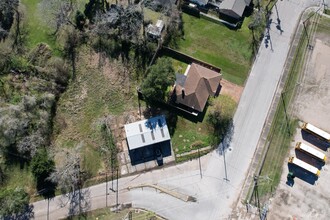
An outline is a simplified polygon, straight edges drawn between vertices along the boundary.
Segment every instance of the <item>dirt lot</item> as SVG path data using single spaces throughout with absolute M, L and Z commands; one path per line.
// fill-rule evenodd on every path
M 321 173 L 318 179 L 314 176 L 295 167 L 288 167 L 287 159 L 284 165 L 281 181 L 274 198 L 270 201 L 268 219 L 329 219 L 330 213 L 329 205 L 330 203 L 330 180 L 329 161 L 324 165 L 294 150 L 294 146 L 296 142 L 300 141 L 313 147 L 326 154 L 328 159 L 330 156 L 329 145 L 298 129 L 290 149 L 290 155 L 301 159 L 319 168 Z M 323 33 L 317 33 L 315 37 L 314 48 L 308 59 L 305 73 L 294 104 L 295 106 L 294 115 L 301 121 L 309 122 L 329 132 L 330 132 L 330 116 L 329 112 L 330 106 L 330 36 Z M 294 185 L 291 187 L 286 184 L 288 171 L 293 169 L 299 174 L 294 180 Z

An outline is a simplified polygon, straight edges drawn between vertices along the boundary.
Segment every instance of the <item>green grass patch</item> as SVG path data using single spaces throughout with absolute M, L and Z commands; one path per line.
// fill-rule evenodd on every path
M 144 14 L 144 20 L 146 20 L 144 21 L 151 20 L 153 24 L 156 24 L 157 20 L 162 19 L 160 18 L 164 16 L 164 15 L 158 12 L 152 10 L 148 8 L 144 8 L 143 10 Z
M 323 15 L 320 19 L 319 23 L 317 27 L 317 33 L 322 33 L 328 35 L 330 35 L 330 18 L 324 16 Z
M 8 173 L 8 175 L 6 179 L 5 184 L 0 187 L 6 188 L 6 187 L 15 189 L 16 187 L 20 187 L 25 189 L 28 190 L 28 194 L 33 194 L 35 191 L 35 185 L 33 176 L 31 172 L 30 171 L 29 166 L 25 165 L 26 166 L 22 167 L 18 164 L 11 164 L 6 167 L 6 173 Z
M 227 96 L 222 95 L 209 101 L 213 105 L 209 105 L 205 116 L 203 122 L 196 123 L 189 120 L 180 116 L 178 118 L 174 134 L 171 139 L 174 152 L 177 155 L 199 149 L 204 147 L 211 146 L 219 139 L 215 138 L 215 134 L 218 137 L 219 135 L 209 123 L 207 119 L 209 112 L 213 110 L 213 108 L 221 106 L 221 110 L 225 118 L 229 120 L 233 115 L 237 106 L 237 105 L 231 98 Z M 177 157 L 177 162 L 183 161 L 195 158 L 199 156 L 195 154 L 183 156 L 181 157 Z
M 42 19 L 38 10 L 38 4 L 42 1 L 40 0 L 22 0 L 21 2 L 25 7 L 26 11 L 25 9 L 26 14 L 25 16 L 27 20 L 27 26 L 28 32 L 27 43 L 29 48 L 34 48 L 37 44 L 42 42 L 47 44 L 53 49 L 55 49 L 56 45 L 54 37 L 50 36 L 51 31 L 53 31 L 40 19 Z
M 101 164 L 100 163 L 96 163 L 96 161 L 100 159 L 99 156 L 100 152 L 95 149 L 91 146 L 86 145 L 84 149 L 82 154 L 83 156 L 83 170 L 88 170 L 88 176 L 95 176 L 97 175 L 100 168 L 101 168 Z
M 175 132 L 171 139 L 173 148 L 175 154 L 179 154 L 193 150 L 193 146 L 192 145 L 197 141 L 201 142 L 200 147 L 205 147 L 210 145 L 211 141 L 210 129 L 209 125 L 205 122 L 205 120 L 201 123 L 195 123 L 184 118 L 180 116 L 179 116 L 177 121 L 176 128 Z
M 221 68 L 224 78 L 239 85 L 243 85 L 248 75 L 250 69 L 252 52 L 251 41 L 251 33 L 247 26 L 249 22 L 249 18 L 246 18 L 241 29 L 235 30 L 231 30 L 224 25 L 211 22 L 204 19 L 200 19 L 183 13 L 184 31 L 184 39 L 181 39 L 178 43 L 180 51 L 211 64 Z
M 187 66 L 188 68 L 188 64 L 172 58 L 168 58 L 171 59 L 173 67 L 176 73 L 179 73 L 184 74 L 184 71 L 185 73 Z

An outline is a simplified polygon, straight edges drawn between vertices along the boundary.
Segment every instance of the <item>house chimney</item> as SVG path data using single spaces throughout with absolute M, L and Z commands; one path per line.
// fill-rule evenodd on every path
M 184 99 L 185 95 L 185 90 L 186 89 L 182 88 L 182 99 Z

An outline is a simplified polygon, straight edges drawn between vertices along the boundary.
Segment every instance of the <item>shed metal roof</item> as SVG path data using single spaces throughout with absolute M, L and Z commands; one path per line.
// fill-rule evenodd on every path
M 133 123 L 127 124 L 124 126 L 126 134 L 128 145 L 130 150 L 132 150 L 153 144 L 159 143 L 165 141 L 170 140 L 170 136 L 166 122 L 165 118 L 162 114 L 162 116 L 159 116 L 144 120 L 138 121 Z

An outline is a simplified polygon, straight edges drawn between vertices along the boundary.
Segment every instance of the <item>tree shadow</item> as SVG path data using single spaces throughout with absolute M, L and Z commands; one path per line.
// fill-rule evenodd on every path
M 330 143 L 326 141 L 322 140 L 318 138 L 312 134 L 305 131 L 306 130 L 301 130 L 301 134 L 303 139 L 304 140 L 315 146 L 324 151 L 327 151 L 330 146 Z
M 37 185 L 36 187 L 39 195 L 43 196 L 46 199 L 50 199 L 55 197 L 55 193 L 57 185 L 57 184 L 51 181 L 46 178 L 44 179 L 40 179 L 42 180 L 37 181 Z
M 317 180 L 318 180 L 318 176 L 315 175 L 311 173 L 300 167 L 290 163 L 288 163 L 288 168 L 289 172 L 292 172 L 295 176 L 304 181 L 312 185 L 314 185 Z
M 22 169 L 26 168 L 29 164 L 30 160 L 30 158 L 18 152 L 15 146 L 12 145 L 8 147 L 3 151 L 3 156 L 5 160 L 5 163 L 8 167 L 9 166 L 19 165 L 21 170 Z
M 228 128 L 222 137 L 220 136 L 218 147 L 217 146 L 216 151 L 219 155 L 223 155 L 227 150 L 231 151 L 230 144 L 232 140 L 234 133 L 234 127 L 233 122 L 234 121 L 230 120 L 230 124 L 229 124 Z
M 60 207 L 64 207 L 68 204 L 69 205 L 68 214 L 69 217 L 66 219 L 73 219 L 73 217 L 78 215 L 80 217 L 86 217 L 85 214 L 91 208 L 90 197 L 90 191 L 87 187 L 83 189 L 77 190 L 64 195 L 60 201 Z

